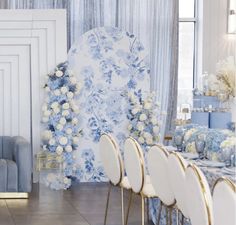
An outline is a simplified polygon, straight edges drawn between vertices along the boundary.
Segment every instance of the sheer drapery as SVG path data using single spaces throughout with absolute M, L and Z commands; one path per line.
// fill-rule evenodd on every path
M 115 26 L 134 33 L 141 41 L 150 53 L 151 83 L 151 89 L 157 92 L 159 101 L 160 101 L 162 110 L 168 113 L 163 119 L 163 128 L 162 135 L 165 131 L 169 131 L 173 126 L 173 120 L 176 116 L 177 92 L 178 55 L 178 0 L 0 0 L 0 8 L 19 9 L 30 9 L 67 8 L 68 50 L 76 38 L 92 28 L 102 26 Z

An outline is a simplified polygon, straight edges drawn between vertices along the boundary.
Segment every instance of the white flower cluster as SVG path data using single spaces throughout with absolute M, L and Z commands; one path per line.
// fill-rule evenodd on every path
M 144 99 L 142 99 L 142 96 L 137 96 L 137 94 L 132 93 L 128 93 L 128 98 L 130 106 L 128 117 L 129 120 L 128 129 L 130 133 L 130 136 L 134 137 L 139 143 L 145 146 L 149 146 L 154 144 L 158 142 L 160 137 L 160 108 L 159 110 L 160 105 L 156 103 L 155 98 L 155 93 L 151 93 Z
M 236 137 L 234 136 L 230 136 L 232 137 L 229 137 L 222 142 L 220 146 L 222 149 L 230 148 L 234 148 L 235 151 L 236 143 Z

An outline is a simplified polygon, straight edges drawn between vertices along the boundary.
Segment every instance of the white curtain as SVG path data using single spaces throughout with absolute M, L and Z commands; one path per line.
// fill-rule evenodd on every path
M 169 131 L 174 128 L 174 120 L 176 116 L 177 90 L 178 52 L 178 0 L 0 0 L 0 8 L 8 8 L 15 9 L 22 8 L 26 9 L 37 8 L 63 8 L 67 9 L 68 27 L 68 50 L 76 38 L 92 28 L 102 26 L 115 26 L 134 33 L 142 42 L 150 53 L 151 83 L 151 89 L 157 92 L 161 107 L 163 111 L 167 112 L 167 115 L 163 117 L 163 129 L 162 134 Z

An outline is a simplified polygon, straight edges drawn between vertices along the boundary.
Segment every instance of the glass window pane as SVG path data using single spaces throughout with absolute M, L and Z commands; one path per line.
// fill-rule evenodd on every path
M 195 0 L 179 0 L 179 17 L 182 18 L 194 18 L 194 4 Z
M 194 22 L 180 22 L 179 25 L 179 58 L 178 79 L 178 109 L 180 109 L 182 105 L 187 104 L 192 105 L 192 97 L 193 81 L 194 73 L 193 69 L 194 69 L 193 57 L 194 53 Z M 181 117 L 180 113 L 177 117 Z

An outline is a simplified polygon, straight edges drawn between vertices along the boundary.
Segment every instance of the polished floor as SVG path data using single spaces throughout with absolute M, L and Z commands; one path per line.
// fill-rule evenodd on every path
M 75 184 L 70 190 L 64 191 L 52 191 L 42 185 L 34 185 L 33 191 L 28 200 L 0 200 L 0 225 L 102 225 L 103 223 L 106 198 L 108 187 L 105 183 L 93 184 L 84 183 L 82 184 Z M 107 225 L 121 225 L 120 193 L 118 188 L 113 188 L 111 193 L 109 213 L 107 223 Z M 136 225 L 141 224 L 140 212 L 140 198 L 135 195 L 130 214 L 129 225 Z M 128 198 L 128 193 L 125 193 L 125 206 L 127 206 Z

